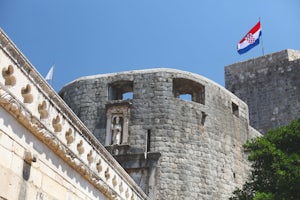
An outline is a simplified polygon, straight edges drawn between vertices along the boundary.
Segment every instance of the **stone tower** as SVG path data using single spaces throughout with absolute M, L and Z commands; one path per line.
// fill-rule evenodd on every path
M 274 128 L 288 124 L 292 119 L 299 118 L 300 110 L 300 51 L 287 49 L 282 51 L 246 61 L 230 65 L 225 67 L 225 82 L 226 88 L 236 95 L 248 104 L 249 108 L 250 122 L 251 125 L 262 133 L 266 133 L 269 129 Z
M 68 84 L 60 91 L 60 95 L 84 123 L 107 149 L 116 158 L 129 174 L 148 195 L 150 199 L 227 199 L 235 188 L 242 185 L 249 173 L 249 164 L 246 157 L 243 153 L 242 146 L 247 140 L 260 134 L 249 126 L 248 108 L 246 104 L 227 90 L 213 82 L 199 75 L 172 69 L 150 69 L 92 76 L 80 78 Z

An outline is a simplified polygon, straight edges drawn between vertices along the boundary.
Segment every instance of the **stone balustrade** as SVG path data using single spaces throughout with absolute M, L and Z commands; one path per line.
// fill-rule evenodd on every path
M 98 141 L 68 107 L 55 91 L 49 85 L 17 48 L 9 39 L 1 29 L 0 31 L 0 69 L 2 73 L 0 76 L 0 105 L 13 116 L 34 135 L 51 149 L 54 153 L 58 155 L 69 165 L 73 168 L 106 196 L 110 199 L 147 199 L 147 197 L 117 162 Z

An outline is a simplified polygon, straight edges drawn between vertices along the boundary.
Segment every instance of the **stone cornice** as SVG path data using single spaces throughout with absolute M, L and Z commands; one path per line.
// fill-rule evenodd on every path
M 16 75 L 16 84 L 11 84 L 0 80 L 0 105 L 10 113 L 22 124 L 34 134 L 38 138 L 51 148 L 51 149 L 97 188 L 111 199 L 147 199 L 147 197 L 118 163 L 90 132 L 59 96 L 35 69 L 26 58 L 10 40 L 0 28 L 0 45 L 3 52 L 10 60 L 11 65 L 7 66 L 0 66 L 2 72 L 10 66 L 14 69 L 12 76 Z
M 295 61 L 300 59 L 300 51 L 298 50 L 290 49 L 286 49 L 281 51 L 273 53 L 272 53 L 258 57 L 254 59 L 251 59 L 239 62 L 226 66 L 225 65 L 225 70 L 230 69 L 238 69 L 242 70 L 248 67 L 249 66 L 257 66 L 255 67 L 260 68 L 262 67 L 261 63 L 263 63 L 266 65 L 273 65 L 277 63 L 284 62 L 290 62 Z

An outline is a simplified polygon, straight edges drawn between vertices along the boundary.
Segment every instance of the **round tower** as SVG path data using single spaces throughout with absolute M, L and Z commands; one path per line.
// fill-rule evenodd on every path
M 150 69 L 91 76 L 80 78 L 68 84 L 60 91 L 60 95 L 98 139 L 115 157 L 129 174 L 152 199 L 228 199 L 232 192 L 237 186 L 241 186 L 247 177 L 249 168 L 247 158 L 243 153 L 242 145 L 249 139 L 260 134 L 249 126 L 248 109 L 246 104 L 221 86 L 197 74 L 171 69 Z

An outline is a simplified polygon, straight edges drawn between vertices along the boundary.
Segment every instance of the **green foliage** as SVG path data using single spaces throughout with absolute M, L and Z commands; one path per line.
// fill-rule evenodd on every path
M 256 192 L 255 195 L 254 200 L 273 200 L 274 199 L 274 195 L 271 193 Z
M 233 192 L 233 196 L 229 200 L 296 200 L 300 200 L 300 119 L 293 121 L 287 126 L 272 130 L 271 130 L 265 135 L 247 142 L 244 146 L 245 152 L 250 153 L 248 158 L 252 163 L 252 169 L 250 178 L 243 186 L 242 190 L 238 189 Z

